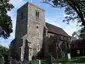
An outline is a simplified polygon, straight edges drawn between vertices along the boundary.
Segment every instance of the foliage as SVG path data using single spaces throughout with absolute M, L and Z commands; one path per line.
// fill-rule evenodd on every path
M 49 51 L 47 52 L 51 52 L 52 57 L 55 58 L 65 57 L 68 49 L 65 47 L 68 47 L 64 44 L 66 43 L 61 43 L 63 42 L 67 42 L 64 40 L 62 40 L 61 35 L 57 35 L 59 34 L 53 36 L 47 37 L 44 38 L 44 43 L 45 45 L 44 46 L 48 48 L 45 48 Z M 57 52 L 56 55 L 56 56 L 52 54 L 54 54 L 53 51 L 54 53 L 53 49 L 55 48 L 55 44 L 56 46 L 57 47 L 55 51 Z M 59 41 L 63 41 L 61 42 Z M 68 40 L 68 42 L 69 42 L 69 41 Z M 59 45 L 59 43 L 60 43 L 60 44 Z
M 4 63 L 4 64 L 8 64 L 9 61 L 8 57 L 9 59 L 9 49 L 5 47 L 4 48 L 1 44 L 0 46 L 0 58 L 4 57 L 5 62 Z
M 61 7 L 59 8 L 64 7 L 65 8 L 65 12 L 66 16 L 64 20 L 65 22 L 66 20 L 68 24 L 70 21 L 75 21 L 75 19 L 78 23 L 80 23 L 78 22 L 83 23 L 81 24 L 85 26 L 85 18 L 84 20 L 85 16 L 85 10 L 84 12 L 85 8 L 85 4 L 84 6 L 85 2 L 85 0 L 42 0 L 43 2 L 51 5 L 54 7 Z
M 12 22 L 10 21 L 12 21 L 10 16 L 7 15 L 7 12 L 10 11 L 11 11 L 11 10 L 14 6 L 8 2 L 10 1 L 8 0 L 0 0 L 0 36 L 4 37 L 5 38 L 9 37 L 11 32 L 12 32 Z
M 4 48 L 1 44 L 0 46 L 0 57 L 7 55 L 8 55 L 9 49 L 5 47 Z
M 79 37 L 81 38 L 85 38 L 85 27 L 84 27 L 80 30 L 80 34 Z
M 85 37 L 85 27 L 82 27 L 80 30 L 76 31 L 72 34 L 72 36 L 77 37 L 79 39 L 84 39 Z

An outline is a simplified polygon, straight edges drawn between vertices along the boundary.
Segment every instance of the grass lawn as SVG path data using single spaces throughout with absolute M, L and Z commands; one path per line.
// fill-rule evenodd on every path
M 56 61 L 52 61 L 56 64 L 58 63 L 67 64 L 85 64 L 85 56 L 81 56 L 79 57 L 73 57 L 69 60 L 70 59 L 64 58 L 56 59 Z M 41 64 L 47 64 L 47 61 L 45 60 L 41 60 Z
M 85 56 L 80 56 L 78 57 L 72 57 L 72 59 L 79 59 L 84 58 L 85 60 Z
M 58 61 L 65 64 L 85 64 L 85 56 L 81 56 L 77 57 L 73 57 L 69 60 L 70 59 L 65 58 L 55 59 L 57 60 L 56 63 Z

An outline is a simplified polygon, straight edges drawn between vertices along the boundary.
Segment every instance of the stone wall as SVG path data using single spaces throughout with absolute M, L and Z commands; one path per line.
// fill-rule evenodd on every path
M 44 10 L 43 10 L 35 5 L 34 5 L 30 3 L 28 5 L 28 19 L 27 32 L 27 40 L 32 43 L 29 44 L 30 49 L 29 50 L 29 58 L 32 58 L 33 56 L 37 56 L 37 54 L 40 50 L 42 48 L 43 38 L 43 32 L 45 24 L 45 21 Z M 39 13 L 39 17 L 36 16 L 36 12 L 38 11 Z
M 22 38 L 26 33 L 27 35 L 27 26 L 28 14 L 27 16 L 28 12 L 28 3 L 26 3 L 26 4 L 22 6 L 22 7 L 18 9 L 17 14 L 16 27 L 16 29 L 15 38 L 18 39 Z
M 24 55 L 26 40 L 31 43 L 28 43 L 29 49 L 28 53 L 29 51 L 28 57 L 29 55 L 29 60 L 31 60 L 33 56 L 37 56 L 37 54 L 40 50 L 42 48 L 43 38 L 43 32 L 45 24 L 45 17 L 44 10 L 35 5 L 31 3 L 26 3 L 26 4 L 22 6 L 22 7 L 18 9 L 17 14 L 16 30 L 15 39 L 16 39 L 15 54 L 18 58 L 20 61 L 22 59 L 23 61 L 24 56 L 22 55 Z M 26 36 L 26 37 L 23 36 L 27 35 Z M 37 13 L 38 11 L 38 15 Z M 21 41 L 22 39 L 22 43 Z M 23 45 L 20 45 L 21 44 Z

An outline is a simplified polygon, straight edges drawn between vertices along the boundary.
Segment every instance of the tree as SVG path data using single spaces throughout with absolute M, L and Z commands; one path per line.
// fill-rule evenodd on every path
M 8 53 L 9 49 L 5 47 L 4 48 L 1 44 L 0 46 L 0 57 L 2 57 L 6 55 L 8 55 Z
M 11 17 L 7 15 L 7 12 L 10 11 L 11 11 L 11 10 L 14 6 L 8 2 L 10 1 L 8 0 L 0 0 L 0 37 L 3 36 L 1 37 L 5 38 L 9 37 L 11 32 L 12 32 L 12 22 Z
M 65 10 L 66 16 L 64 20 L 65 22 L 66 20 L 68 24 L 71 20 L 72 21 L 76 20 L 77 22 L 81 22 L 83 26 L 84 25 L 85 27 L 85 18 L 84 20 L 85 16 L 85 10 L 84 12 L 85 8 L 85 4 L 84 6 L 85 2 L 85 0 L 42 0 L 43 2 L 51 5 L 54 7 L 65 7 Z
M 85 27 L 82 27 L 80 30 L 76 31 L 72 34 L 72 36 L 77 37 L 79 39 L 85 39 Z
M 80 29 L 80 33 L 79 37 L 84 39 L 85 37 L 85 27 L 82 27 L 81 31 Z
M 8 60 L 9 54 L 9 49 L 1 45 L 0 46 L 0 58 L 4 57 L 5 63 L 6 64 L 8 64 Z

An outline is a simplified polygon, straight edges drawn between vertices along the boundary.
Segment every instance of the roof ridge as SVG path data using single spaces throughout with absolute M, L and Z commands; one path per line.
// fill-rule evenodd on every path
M 60 34 L 66 36 L 70 36 L 65 32 L 66 31 L 61 28 L 52 24 L 46 22 L 46 26 L 50 32 L 57 33 L 55 34 Z
M 58 28 L 59 28 L 63 30 L 63 29 L 55 25 L 51 24 L 47 22 L 46 23 Z

